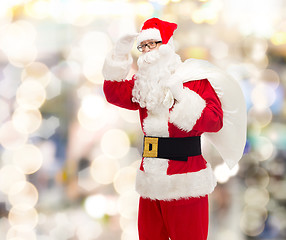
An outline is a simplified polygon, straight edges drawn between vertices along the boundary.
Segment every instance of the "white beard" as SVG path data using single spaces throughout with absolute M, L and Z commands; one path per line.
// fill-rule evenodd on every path
M 170 94 L 169 90 L 166 86 L 166 82 L 175 71 L 177 67 L 181 62 L 180 56 L 176 54 L 174 50 L 167 45 L 161 45 L 159 48 L 143 54 L 139 57 L 137 62 L 138 66 L 138 71 L 136 75 L 135 83 L 132 94 L 133 94 L 132 102 L 138 102 L 142 108 L 147 108 L 150 112 L 157 108 L 164 103 L 168 104 L 170 103 L 166 103 L 166 95 Z

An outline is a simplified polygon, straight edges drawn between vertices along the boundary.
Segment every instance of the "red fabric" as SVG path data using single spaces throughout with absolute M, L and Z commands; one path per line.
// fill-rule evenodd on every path
M 182 137 L 197 136 L 201 136 L 203 132 L 215 132 L 221 129 L 223 125 L 223 114 L 220 101 L 215 92 L 210 84 L 207 79 L 191 81 L 184 84 L 184 86 L 196 92 L 206 101 L 207 105 L 203 111 L 200 118 L 197 121 L 193 128 L 190 132 L 183 131 L 173 124 L 169 122 L 169 133 L 170 137 Z M 187 162 L 179 161 L 169 161 L 169 165 L 167 173 L 168 175 L 185 173 L 190 172 L 195 172 L 206 168 L 206 162 L 201 154 L 200 156 L 189 157 Z
M 161 35 L 162 41 L 163 44 L 167 44 L 170 38 L 172 37 L 173 33 L 177 28 L 177 24 L 164 21 L 161 20 L 157 18 L 151 18 L 144 23 L 142 29 L 140 30 L 143 30 L 155 28 L 159 30 Z
M 207 105 L 191 131 L 187 132 L 180 129 L 172 123 L 168 123 L 170 137 L 181 137 L 200 136 L 204 132 L 217 132 L 223 125 L 223 112 L 221 108 L 221 103 L 214 90 L 207 79 L 186 82 L 183 87 L 186 87 L 200 95 L 205 100 Z M 104 91 L 107 101 L 117 106 L 132 110 L 139 110 L 141 122 L 141 126 L 144 133 L 143 124 L 144 119 L 147 117 L 147 110 L 144 108 L 140 108 L 139 104 L 132 102 L 132 91 L 134 84 L 134 76 L 132 80 L 119 82 L 106 80 L 104 83 Z M 168 175 L 192 172 L 195 172 L 206 168 L 206 162 L 202 156 L 196 156 L 194 157 L 189 157 L 187 162 L 177 161 L 169 161 L 169 166 L 167 172 Z M 140 170 L 145 171 L 141 162 Z
M 138 221 L 138 227 L 140 240 L 169 240 L 170 237 L 173 240 L 206 240 L 208 231 L 208 196 L 198 198 L 193 198 L 169 201 L 155 200 L 140 198 Z M 175 125 L 169 122 L 168 125 L 170 137 L 180 137 L 199 136 L 204 132 L 216 132 L 223 126 L 223 114 L 220 101 L 217 96 L 214 90 L 207 79 L 192 81 L 184 83 L 184 87 L 188 88 L 201 96 L 206 102 L 206 106 L 201 114 L 201 117 L 199 118 L 191 131 L 183 131 Z M 104 83 L 104 91 L 107 101 L 117 106 L 132 110 L 139 110 L 142 129 L 145 135 L 143 127 L 144 120 L 148 115 L 146 108 L 140 108 L 139 104 L 132 102 L 132 90 L 134 86 L 134 82 L 135 78 L 133 76 L 132 80 L 119 82 L 106 80 Z M 177 161 L 169 161 L 169 165 L 167 171 L 167 175 L 195 172 L 206 168 L 206 162 L 202 156 L 189 157 L 187 162 Z M 143 160 L 139 169 L 144 171 Z
M 170 237 L 173 240 L 206 240 L 208 233 L 208 196 L 205 197 L 176 200 L 171 201 L 153 200 L 140 198 L 138 220 L 139 240 L 169 240 Z
M 105 96 L 108 102 L 117 106 L 131 110 L 138 110 L 139 108 L 139 104 L 132 102 L 132 90 L 134 86 L 134 78 L 131 80 L 127 80 L 119 82 L 115 81 L 111 81 L 105 80 L 104 83 L 103 90 L 105 94 Z

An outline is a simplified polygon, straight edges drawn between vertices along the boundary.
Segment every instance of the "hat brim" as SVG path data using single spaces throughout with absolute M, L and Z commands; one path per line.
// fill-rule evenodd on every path
M 155 28 L 149 28 L 151 29 L 147 29 L 143 30 L 140 32 L 138 37 L 137 38 L 137 45 L 140 45 L 143 41 L 150 40 L 162 41 L 161 35 L 159 30 Z

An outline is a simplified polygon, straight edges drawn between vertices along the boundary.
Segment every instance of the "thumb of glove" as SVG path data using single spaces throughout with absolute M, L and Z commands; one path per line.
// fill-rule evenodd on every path
M 167 82 L 167 86 L 170 90 L 174 98 L 179 101 L 182 99 L 183 91 L 183 83 L 180 77 L 176 75 L 174 75 L 170 77 Z

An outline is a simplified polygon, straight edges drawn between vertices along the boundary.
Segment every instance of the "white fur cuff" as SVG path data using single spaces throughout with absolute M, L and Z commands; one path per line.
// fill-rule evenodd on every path
M 154 173 L 148 173 L 138 170 L 136 180 L 136 190 L 142 197 L 146 198 L 162 200 L 168 200 L 184 198 L 193 197 L 199 197 L 204 196 L 211 193 L 214 189 L 217 183 L 210 165 L 207 163 L 207 168 L 197 172 L 192 172 L 183 174 L 165 175 L 158 174 Z
M 105 80 L 118 81 L 120 81 L 125 80 L 125 79 L 128 74 L 131 67 L 131 65 L 133 61 L 131 54 L 128 55 L 128 59 L 122 60 L 117 59 L 110 53 L 106 58 L 104 63 L 102 72 Z
M 183 92 L 182 100 L 174 105 L 174 107 L 170 114 L 170 122 L 174 124 L 179 128 L 185 131 L 191 131 L 196 122 L 200 117 L 206 105 L 206 103 L 204 99 L 200 97 L 197 93 L 184 87 Z

